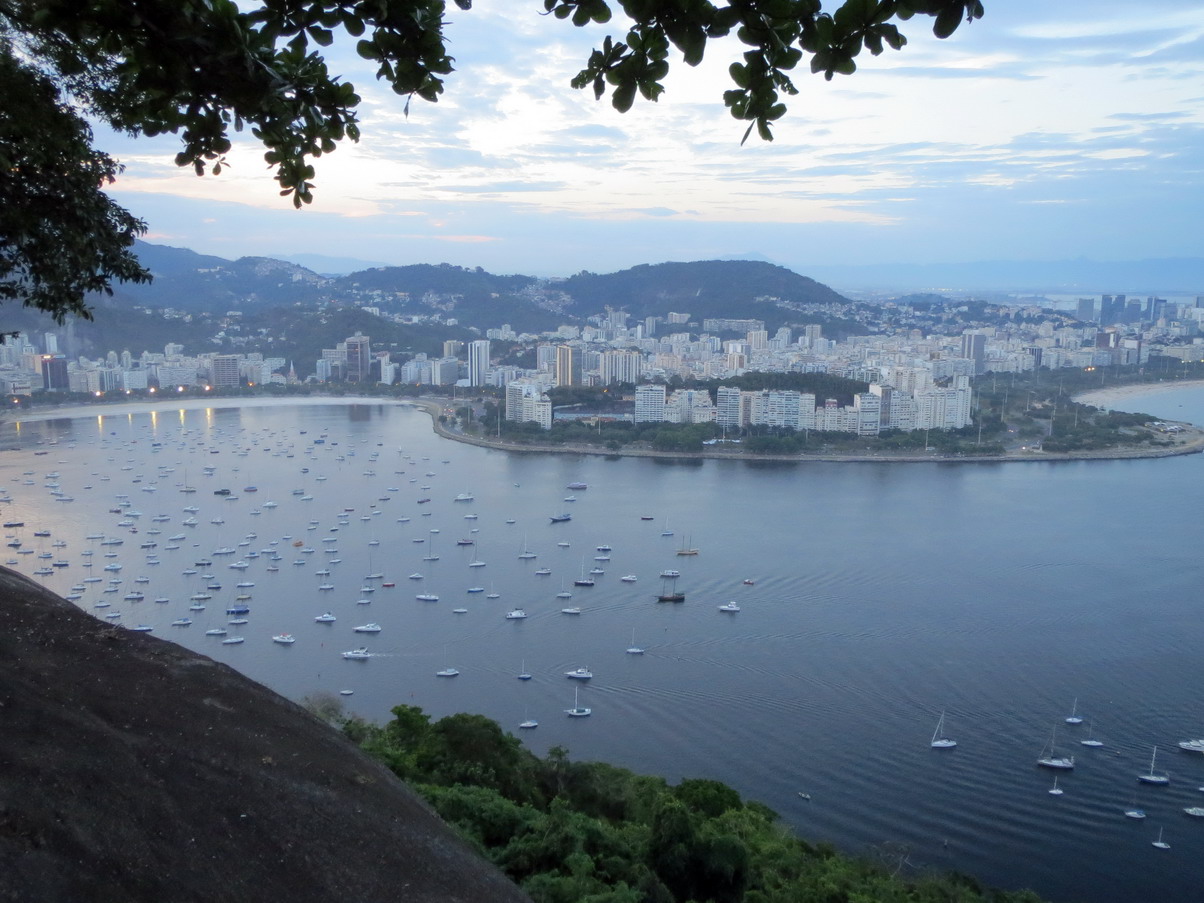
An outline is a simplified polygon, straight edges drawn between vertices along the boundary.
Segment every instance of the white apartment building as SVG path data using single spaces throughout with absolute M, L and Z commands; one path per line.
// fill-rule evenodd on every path
M 514 422 L 537 422 L 544 430 L 550 430 L 552 425 L 552 403 L 545 393 L 548 387 L 546 383 L 529 379 L 512 380 L 506 387 L 505 404 L 505 419 Z
M 666 395 L 665 385 L 653 384 L 644 384 L 636 387 L 635 397 L 634 423 L 665 421 Z
M 674 392 L 664 406 L 664 420 L 668 422 L 689 424 L 714 422 L 716 414 L 715 406 L 711 400 L 709 392 L 705 390 L 684 389 Z

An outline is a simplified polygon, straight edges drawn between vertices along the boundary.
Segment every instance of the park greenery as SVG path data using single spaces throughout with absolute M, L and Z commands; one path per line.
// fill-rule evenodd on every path
M 135 261 L 130 246 L 146 227 L 104 194 L 121 166 L 94 144 L 86 116 L 129 135 L 178 135 L 182 144 L 174 162 L 199 174 L 221 174 L 234 133 L 248 130 L 264 148 L 264 158 L 285 196 L 298 208 L 312 201 L 316 159 L 360 137 L 357 88 L 331 72 L 324 51 L 339 37 L 349 38 L 407 111 L 413 98 L 436 102 L 455 61 L 448 51 L 446 0 L 147 0 L 133 5 L 125 0 L 0 0 L 0 298 L 47 310 L 57 318 L 87 314 L 87 293 L 111 290 L 112 281 L 147 280 L 151 274 Z M 720 5 L 706 0 L 543 0 L 543 12 L 578 26 L 609 23 L 618 11 L 617 38 L 607 36 L 572 82 L 626 111 L 638 95 L 654 101 L 662 94 L 672 55 L 695 67 L 709 43 L 732 35 L 746 50 L 728 69 L 733 85 L 722 97 L 731 114 L 771 141 L 771 125 L 787 112 L 782 97 L 798 94 L 789 74 L 802 62 L 827 78 L 853 72 L 862 48 L 875 55 L 907 43 L 896 22 L 930 16 L 938 38 L 984 13 L 980 0 L 840 0 L 824 11 L 820 0 L 758 0 Z M 472 0 L 454 0 L 461 12 L 471 9 Z
M 540 759 L 492 720 L 478 714 L 457 713 L 434 721 L 417 706 L 396 705 L 389 721 L 380 726 L 344 714 L 337 697 L 322 694 L 305 700 L 309 710 L 333 724 L 420 793 L 469 843 L 518 883 L 538 903 L 833 903 L 852 901 L 927 903 L 1040 903 L 1031 891 L 1008 892 L 984 887 L 971 877 L 916 869 L 904 849 L 885 847 L 875 856 L 852 858 L 795 836 L 766 804 L 743 800 L 730 786 L 705 778 L 684 779 L 676 785 L 605 763 L 572 761 L 566 749 L 556 746 Z

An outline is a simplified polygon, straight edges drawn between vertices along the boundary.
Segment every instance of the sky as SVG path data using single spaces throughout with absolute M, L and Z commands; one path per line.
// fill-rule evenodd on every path
M 639 100 L 626 115 L 568 84 L 605 33 L 623 34 L 620 12 L 609 26 L 580 29 L 541 14 L 539 0 L 478 0 L 467 13 L 449 3 L 447 36 L 457 67 L 437 104 L 414 99 L 408 110 L 353 53 L 331 47 L 331 67 L 361 93 L 361 140 L 316 160 L 315 202 L 300 212 L 281 196 L 251 135 L 238 136 L 224 173 L 201 178 L 174 166 L 175 138 L 133 139 L 97 130 L 97 142 L 127 167 L 111 193 L 149 226 L 146 240 L 224 257 L 323 254 L 393 265 L 445 262 L 503 273 L 565 275 L 667 261 L 757 256 L 806 274 L 808 267 L 1078 259 L 1113 261 L 1204 255 L 1204 4 L 1181 0 L 984 0 L 986 14 L 943 41 L 934 38 L 926 16 L 900 24 L 910 43 L 900 51 L 859 57 L 857 73 L 827 81 L 802 67 L 772 144 L 749 137 L 721 103 L 729 65 L 743 52 L 734 37 L 709 44 L 703 65 L 690 69 L 675 54 L 666 92 L 657 104 Z

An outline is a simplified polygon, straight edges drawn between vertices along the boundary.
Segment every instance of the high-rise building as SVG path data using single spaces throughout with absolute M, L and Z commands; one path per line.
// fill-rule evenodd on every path
M 210 369 L 210 384 L 215 387 L 239 387 L 241 383 L 239 365 L 239 357 L 235 355 L 214 355 L 211 360 Z
M 69 387 L 69 381 L 66 355 L 56 354 L 46 354 L 41 356 L 40 367 L 44 390 L 53 391 L 67 391 Z
M 1076 317 L 1080 322 L 1089 323 L 1095 321 L 1095 302 L 1094 298 L 1081 298 L 1077 300 Z
M 637 387 L 635 391 L 635 399 L 634 422 L 662 422 L 665 418 L 666 391 L 664 385 L 656 384 L 644 384 Z
M 368 379 L 371 365 L 370 342 L 369 338 L 358 332 L 354 335 L 345 340 L 346 379 L 351 382 L 361 382 Z
M 715 421 L 720 427 L 738 429 L 748 424 L 742 417 L 742 391 L 737 387 L 719 386 L 716 391 L 716 414 Z
M 443 358 L 449 358 L 458 357 L 464 352 L 464 342 L 460 340 L 446 340 L 443 344 Z
M 487 384 L 487 374 L 490 363 L 490 340 L 475 340 L 469 344 L 468 377 L 470 386 L 482 386 Z
M 603 385 L 610 385 L 618 383 L 637 383 L 640 377 L 643 357 L 638 351 L 627 351 L 615 350 L 601 353 L 600 370 L 601 381 Z
M 514 422 L 536 422 L 544 429 L 550 429 L 552 424 L 552 405 L 545 393 L 546 386 L 542 383 L 525 379 L 517 379 L 507 383 L 505 398 L 505 419 Z
M 575 375 L 580 373 L 579 365 L 575 359 L 574 349 L 567 345 L 557 345 L 556 349 L 555 366 L 555 386 L 569 386 L 578 384 L 579 379 L 575 379 Z
M 986 335 L 976 330 L 965 330 L 961 338 L 961 357 L 974 361 L 974 374 L 978 375 L 984 372 L 986 356 L 985 350 L 986 342 Z

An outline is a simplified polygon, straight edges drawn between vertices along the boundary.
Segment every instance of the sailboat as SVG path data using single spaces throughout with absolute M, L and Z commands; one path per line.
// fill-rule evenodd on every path
M 1169 784 L 1169 776 L 1166 772 L 1160 773 L 1156 773 L 1154 769 L 1157 747 L 1155 746 L 1152 753 L 1149 772 L 1145 774 L 1140 774 L 1136 777 L 1140 782 L 1149 784 L 1160 785 L 1165 785 Z
M 439 556 L 434 554 L 431 545 L 432 541 L 432 537 L 428 536 L 427 540 L 428 548 L 428 554 L 422 558 L 423 561 L 434 561 L 439 560 Z
M 595 582 L 592 576 L 587 576 L 585 572 L 585 560 L 583 556 L 582 560 L 581 573 L 580 578 L 573 581 L 574 586 L 587 587 L 594 586 Z
M 1101 741 L 1095 738 L 1094 739 L 1093 723 L 1090 723 L 1088 731 L 1089 737 L 1080 741 L 1081 745 L 1092 747 L 1101 747 L 1105 744 Z
M 945 713 L 942 712 L 933 735 L 930 746 L 935 749 L 948 749 L 956 747 L 956 741 L 946 737 L 943 731 Z
M 635 641 L 635 629 L 633 626 L 631 641 L 631 645 L 626 650 L 626 654 L 638 655 L 643 654 L 645 650 L 641 647 L 636 646 Z
M 675 587 L 676 574 L 673 576 L 663 576 L 662 591 L 657 597 L 657 602 L 684 602 L 685 594 L 677 591 Z
M 458 675 L 459 673 L 458 669 L 448 666 L 436 672 L 436 676 L 443 677 L 453 677 Z M 445 646 L 444 655 L 445 661 L 447 657 L 447 650 Z
M 520 667 L 520 671 L 516 678 L 520 680 L 530 680 L 533 676 L 525 669 L 525 659 L 523 659 Z
M 521 729 L 533 729 L 538 727 L 538 721 L 534 719 L 529 718 L 526 713 L 523 721 L 519 723 L 518 727 Z
M 1065 723 L 1072 724 L 1078 724 L 1082 723 L 1083 719 L 1082 717 L 1077 715 L 1077 696 L 1072 705 L 1072 711 L 1070 715 L 1065 718 Z
M 1074 757 L 1057 756 L 1055 753 L 1056 731 L 1055 727 L 1048 745 L 1042 750 L 1042 754 L 1037 761 L 1038 766 L 1054 769 L 1067 770 L 1072 770 L 1074 767 Z
M 1137 805 L 1137 795 L 1135 792 L 1131 806 L 1124 811 L 1125 816 L 1129 818 L 1138 820 L 1146 818 L 1146 812 Z
M 1160 827 L 1158 838 L 1156 841 L 1152 842 L 1152 846 L 1159 849 L 1169 850 L 1171 845 L 1163 840 L 1163 829 Z
M 661 533 L 662 536 L 672 536 L 674 535 L 673 531 L 669 529 L 668 524 L 668 518 L 666 517 L 665 521 L 664 528 Z
M 527 560 L 537 558 L 536 554 L 528 550 L 526 534 L 524 536 L 523 546 L 518 558 L 522 560 Z
M 574 704 L 573 708 L 564 711 L 571 717 L 585 717 L 591 715 L 592 709 L 588 707 L 580 707 L 578 697 L 578 688 L 574 689 Z
M 1057 780 L 1057 775 L 1055 775 L 1053 787 L 1047 792 L 1052 795 L 1059 796 L 1063 794 L 1063 790 L 1058 787 Z
M 683 540 L 682 546 L 676 551 L 676 555 L 681 556 L 695 556 L 699 554 L 699 550 L 697 548 L 690 546 L 688 535 Z

